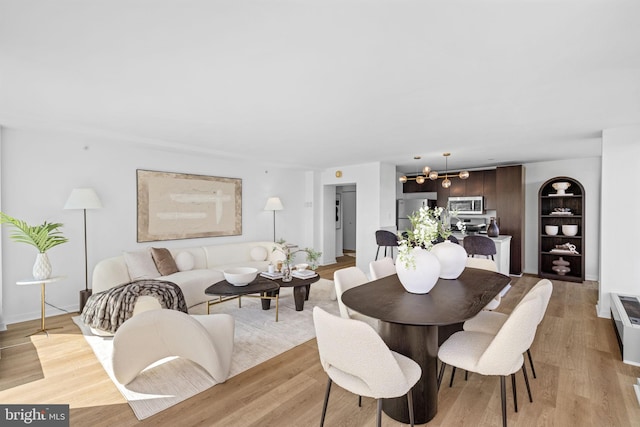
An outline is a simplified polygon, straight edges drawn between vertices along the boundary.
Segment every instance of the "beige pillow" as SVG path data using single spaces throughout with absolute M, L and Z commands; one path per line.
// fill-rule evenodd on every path
M 175 273 L 179 271 L 177 267 L 176 263 L 168 249 L 164 248 L 151 248 L 151 253 L 156 266 L 158 270 L 162 276 L 166 276 Z
M 154 262 L 150 250 L 142 250 L 144 251 L 126 252 L 123 254 L 131 280 L 154 279 L 161 276 Z
M 195 259 L 192 253 L 184 251 L 180 251 L 176 256 L 175 260 L 177 267 L 179 271 L 188 271 L 192 270 L 195 266 Z
M 262 261 L 266 260 L 268 256 L 268 252 L 266 248 L 262 246 L 256 246 L 251 249 L 250 254 L 252 260 L 257 261 Z

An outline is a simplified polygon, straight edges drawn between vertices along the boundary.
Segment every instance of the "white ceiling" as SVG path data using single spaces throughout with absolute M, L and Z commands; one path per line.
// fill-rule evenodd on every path
M 379 161 L 396 164 L 411 172 L 424 164 L 444 169 L 443 151 L 451 151 L 450 169 L 580 157 L 600 156 L 601 130 L 640 123 L 640 1 L 446 0 L 91 0 L 0 0 L 0 125 L 12 128 L 52 129 L 200 152 L 225 157 L 257 156 L 266 161 L 314 168 Z M 423 161 L 415 162 L 412 156 L 421 154 Z

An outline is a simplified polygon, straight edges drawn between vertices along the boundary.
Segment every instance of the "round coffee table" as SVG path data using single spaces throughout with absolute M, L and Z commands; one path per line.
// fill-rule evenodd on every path
M 279 284 L 279 288 L 286 287 L 293 287 L 293 293 L 296 311 L 302 311 L 304 308 L 304 301 L 309 299 L 310 285 L 316 282 L 321 278 L 317 273 L 314 277 L 304 278 L 293 277 L 290 282 L 285 282 L 281 279 L 265 279 Z M 262 302 L 263 309 L 268 309 L 270 305 L 270 300 L 263 299 Z M 279 294 L 279 290 L 274 293 Z
M 280 286 L 276 281 L 270 280 L 259 276 L 252 282 L 245 286 L 234 286 L 225 280 L 215 283 L 204 290 L 206 295 L 218 296 L 218 300 L 207 301 L 207 313 L 209 314 L 210 306 L 224 302 L 229 300 L 238 298 L 239 302 L 239 306 L 241 309 L 241 297 L 244 296 L 258 298 L 262 298 L 262 309 L 269 309 L 269 304 L 265 307 L 265 300 L 268 304 L 273 298 L 276 302 L 276 323 L 278 320 L 278 309 L 279 305 L 278 301 L 279 297 L 278 291 Z

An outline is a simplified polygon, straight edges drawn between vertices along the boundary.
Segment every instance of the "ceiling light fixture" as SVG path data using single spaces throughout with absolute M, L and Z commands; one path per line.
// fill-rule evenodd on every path
M 419 184 L 423 184 L 428 177 L 431 180 L 435 180 L 439 178 L 443 178 L 442 187 L 444 188 L 448 188 L 451 186 L 451 182 L 450 178 L 448 174 L 448 158 L 451 153 L 442 153 L 445 158 L 445 176 L 439 176 L 439 173 L 428 166 L 425 166 L 422 170 L 423 175 L 418 174 L 417 176 L 413 177 L 408 177 L 404 175 L 399 178 L 400 183 L 405 183 L 410 180 L 415 180 Z M 470 174 L 465 170 L 458 173 L 457 177 L 461 179 L 468 179 Z M 421 157 L 417 156 L 413 159 L 418 159 Z M 456 175 L 452 175 L 453 178 Z

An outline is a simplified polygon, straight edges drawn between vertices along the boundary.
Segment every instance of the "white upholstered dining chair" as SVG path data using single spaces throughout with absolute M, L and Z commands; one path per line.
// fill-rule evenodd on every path
M 502 416 L 503 426 L 507 426 L 506 405 L 506 388 L 505 384 L 506 376 L 511 376 L 515 409 L 517 413 L 517 398 L 515 386 L 515 372 L 522 369 L 530 401 L 532 400 L 523 354 L 530 346 L 534 339 L 537 326 L 537 317 L 543 304 L 542 297 L 528 299 L 517 306 L 508 317 L 496 334 L 490 334 L 474 331 L 461 331 L 454 334 L 441 345 L 437 355 L 442 363 L 438 379 L 438 385 L 440 385 L 445 367 L 447 365 L 484 375 L 500 376 Z
M 377 319 L 364 315 L 349 308 L 343 303 L 341 298 L 343 293 L 347 290 L 357 286 L 365 285 L 369 281 L 365 273 L 357 267 L 348 267 L 334 272 L 334 284 L 341 317 L 359 320 L 366 322 L 376 330 L 378 330 L 378 319 Z
M 466 331 L 475 331 L 495 335 L 506 321 L 509 316 L 505 313 L 482 311 L 475 316 L 464 323 L 462 328 Z M 538 326 L 542 321 L 549 303 L 553 288 L 552 282 L 547 279 L 542 279 L 528 291 L 519 303 L 521 304 L 528 299 L 542 297 L 542 304 L 540 308 L 540 312 L 536 314 L 535 321 Z M 531 354 L 530 348 L 527 348 L 527 354 L 534 378 L 537 378 Z
M 412 389 L 422 375 L 421 367 L 410 358 L 390 350 L 374 329 L 364 322 L 334 316 L 316 306 L 313 310 L 313 315 L 320 361 L 328 379 L 320 426 L 324 424 L 332 382 L 357 395 L 377 399 L 377 426 L 381 427 L 381 415 L 382 399 L 399 397 L 407 395 L 410 424 L 414 426 Z
M 396 268 L 393 259 L 388 257 L 385 257 L 379 260 L 371 261 L 369 265 L 370 275 L 371 279 L 375 280 L 396 274 Z

